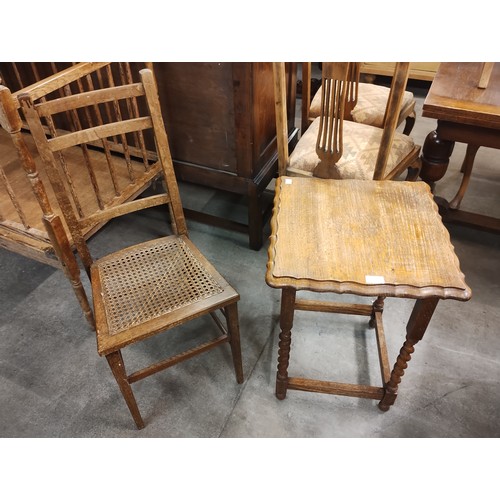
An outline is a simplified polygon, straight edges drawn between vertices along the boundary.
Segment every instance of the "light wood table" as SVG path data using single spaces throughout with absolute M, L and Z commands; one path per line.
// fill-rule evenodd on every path
M 493 232 L 500 233 L 500 219 L 464 211 L 459 209 L 460 205 L 469 183 L 476 154 L 480 147 L 500 148 L 500 63 L 495 63 L 486 88 L 479 88 L 483 63 L 474 63 L 441 63 L 424 103 L 422 116 L 437 119 L 437 128 L 428 135 L 423 146 L 421 178 L 433 187 L 446 173 L 455 142 L 467 144 L 466 154 L 462 167 L 463 179 L 455 197 L 450 201 L 440 198 L 436 198 L 443 216 L 443 220 Z
M 397 389 L 417 342 L 421 340 L 440 299 L 469 300 L 471 293 L 462 274 L 447 231 L 441 221 L 429 187 L 424 182 L 370 181 L 280 177 L 277 182 L 266 278 L 267 285 L 282 290 L 276 397 L 284 399 L 288 388 L 292 389 L 377 399 L 382 410 L 388 410 L 396 399 Z M 306 379 L 288 376 L 292 324 L 295 310 L 335 312 L 368 316 L 377 336 L 383 385 L 377 387 Z M 392 370 L 389 366 L 382 319 L 384 297 L 415 298 L 416 302 L 408 322 L 406 338 Z M 337 303 L 328 301 L 299 299 L 296 293 L 302 290 L 377 297 L 373 305 Z

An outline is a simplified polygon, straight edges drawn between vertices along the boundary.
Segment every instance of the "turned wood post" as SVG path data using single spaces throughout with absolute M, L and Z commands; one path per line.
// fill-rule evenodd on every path
M 369 323 L 369 328 L 374 328 L 376 324 L 375 313 L 378 312 L 382 313 L 384 308 L 384 303 L 385 297 L 383 296 L 378 296 L 376 300 L 374 302 L 372 306 L 373 308 Z
M 286 396 L 288 381 L 288 368 L 290 351 L 291 337 L 291 331 L 293 324 L 296 290 L 292 288 L 283 288 L 281 301 L 280 324 L 281 331 L 279 336 L 278 353 L 278 364 L 276 384 L 276 397 L 282 401 Z
M 3 86 L 0 90 L 0 125 L 9 132 L 22 166 L 30 182 L 32 190 L 41 208 L 43 215 L 42 219 L 57 257 L 65 274 L 72 285 L 74 292 L 88 322 L 92 328 L 96 328 L 91 308 L 80 278 L 80 270 L 60 218 L 54 214 L 44 186 L 41 180 L 34 160 L 27 147 L 21 132 L 22 122 L 9 89 Z
M 393 405 L 397 396 L 398 387 L 414 351 L 414 345 L 421 340 L 431 319 L 439 299 L 435 297 L 417 300 L 414 307 L 407 325 L 407 332 L 406 339 L 401 349 L 396 362 L 392 371 L 390 379 L 385 388 L 385 394 L 379 404 L 380 410 L 387 411 Z
M 433 190 L 434 184 L 444 176 L 448 167 L 450 158 L 454 148 L 454 142 L 440 139 L 436 130 L 429 133 L 426 138 L 422 150 L 422 165 L 420 173 L 421 179 L 428 184 Z

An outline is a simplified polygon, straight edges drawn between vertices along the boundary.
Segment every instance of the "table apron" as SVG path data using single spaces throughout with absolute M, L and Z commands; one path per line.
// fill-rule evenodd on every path
M 446 140 L 463 143 L 500 149 L 500 130 L 491 128 L 463 124 L 442 120 L 438 120 L 438 124 L 436 132 L 440 140 Z

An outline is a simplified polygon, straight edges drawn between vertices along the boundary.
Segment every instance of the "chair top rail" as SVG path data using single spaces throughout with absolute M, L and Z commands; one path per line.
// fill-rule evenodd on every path
M 45 117 L 70 110 L 96 105 L 107 102 L 142 96 L 144 95 L 144 90 L 142 84 L 138 83 L 135 83 L 122 86 L 95 90 L 73 95 L 62 97 L 57 99 L 36 104 L 37 112 L 41 117 Z
M 97 63 L 81 62 L 39 81 L 20 90 L 12 94 L 15 103 L 18 108 L 20 107 L 19 96 L 24 93 L 29 93 L 32 99 L 36 100 L 49 94 L 54 91 L 59 89 L 109 64 L 108 62 Z

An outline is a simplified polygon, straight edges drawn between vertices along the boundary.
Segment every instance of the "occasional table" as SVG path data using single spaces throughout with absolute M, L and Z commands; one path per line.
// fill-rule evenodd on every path
M 396 399 L 398 386 L 417 343 L 422 338 L 440 299 L 469 300 L 471 292 L 465 281 L 447 231 L 442 222 L 428 185 L 423 182 L 340 180 L 326 180 L 314 178 L 280 177 L 277 181 L 266 277 L 267 285 L 282 290 L 276 397 L 284 400 L 288 389 L 352 396 L 379 400 L 379 408 L 387 411 Z M 288 376 L 292 327 L 295 310 L 317 311 L 368 316 L 377 336 L 382 382 L 381 386 L 373 386 L 307 379 Z M 416 301 L 406 328 L 406 338 L 392 370 L 389 364 L 382 318 L 385 297 L 412 298 Z M 345 303 L 298 298 L 297 293 L 303 290 L 375 297 L 374 305 Z

